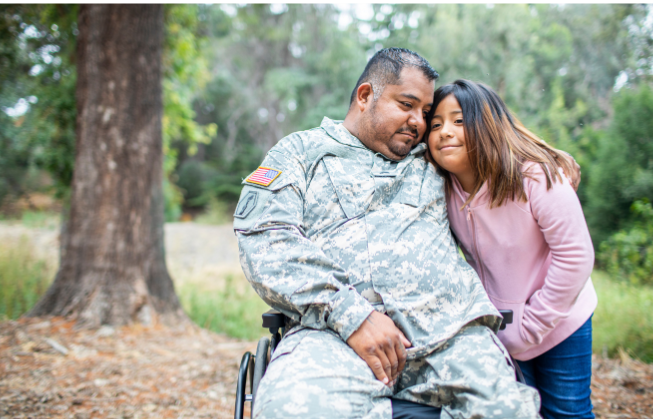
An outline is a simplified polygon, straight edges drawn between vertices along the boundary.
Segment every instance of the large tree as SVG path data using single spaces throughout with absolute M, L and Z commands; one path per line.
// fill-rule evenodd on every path
M 181 308 L 165 263 L 163 232 L 162 156 L 162 72 L 161 65 L 164 30 L 164 13 L 162 5 L 83 5 L 79 9 L 77 49 L 77 101 L 76 152 L 67 233 L 63 235 L 61 265 L 52 286 L 30 314 L 71 316 L 83 325 L 92 327 L 104 324 L 126 324 L 134 321 L 175 323 L 186 319 Z

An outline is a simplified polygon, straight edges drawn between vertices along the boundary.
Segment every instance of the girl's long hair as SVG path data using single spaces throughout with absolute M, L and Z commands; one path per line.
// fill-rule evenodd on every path
M 442 86 L 435 91 L 432 109 L 428 114 L 429 128 L 426 138 L 430 132 L 431 120 L 439 103 L 449 95 L 454 95 L 461 107 L 463 115 L 463 126 L 470 165 L 474 171 L 476 180 L 474 187 L 463 207 L 473 199 L 485 181 L 487 181 L 490 197 L 490 208 L 498 207 L 508 200 L 520 200 L 526 203 L 527 199 L 523 184 L 523 176 L 532 177 L 521 169 L 526 162 L 534 162 L 540 164 L 546 176 L 547 189 L 552 188 L 552 182 L 558 180 L 562 182 L 561 176 L 557 169 L 561 167 L 566 174 L 572 173 L 570 162 L 561 155 L 561 151 L 555 149 L 525 128 L 517 118 L 513 116 L 501 98 L 488 85 L 460 79 L 449 84 Z M 448 194 L 451 190 L 451 174 L 439 167 L 445 176 Z M 430 160 L 434 161 L 429 153 Z

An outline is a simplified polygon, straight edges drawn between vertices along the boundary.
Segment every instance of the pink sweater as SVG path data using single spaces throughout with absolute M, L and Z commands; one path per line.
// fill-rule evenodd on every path
M 597 305 L 597 297 L 590 278 L 594 261 L 593 247 L 578 197 L 567 180 L 553 182 L 553 187 L 547 191 L 545 175 L 539 164 L 527 163 L 525 166 L 536 180 L 525 177 L 524 186 L 528 202 L 509 201 L 501 206 L 489 209 L 489 194 L 486 182 L 468 206 L 460 210 L 468 196 L 453 175 L 453 191 L 447 198 L 447 207 L 451 226 L 459 241 L 466 259 L 477 272 L 490 298 L 498 309 L 513 309 L 515 321 L 498 335 L 513 357 L 519 360 L 529 360 L 547 351 L 570 336 L 590 317 Z

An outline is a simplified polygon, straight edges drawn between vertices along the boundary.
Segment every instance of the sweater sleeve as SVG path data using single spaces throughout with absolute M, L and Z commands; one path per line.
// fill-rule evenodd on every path
M 546 176 L 539 164 L 533 164 L 528 171 L 534 179 L 528 179 L 525 183 L 533 217 L 537 222 L 551 251 L 551 261 L 543 286 L 530 297 L 525 306 L 522 321 L 522 339 L 532 344 L 539 344 L 560 320 L 568 316 L 579 294 L 592 272 L 594 261 L 594 252 L 591 239 L 578 197 L 566 177 L 562 176 L 562 184 L 559 179 L 553 182 L 551 189 L 547 189 Z

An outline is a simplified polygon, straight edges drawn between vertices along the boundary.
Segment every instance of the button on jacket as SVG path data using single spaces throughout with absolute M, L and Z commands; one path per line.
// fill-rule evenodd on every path
M 424 159 L 425 143 L 418 144 L 404 160 L 394 161 L 368 149 L 338 122 L 325 118 L 319 128 L 290 134 L 271 149 L 258 170 L 276 176 L 272 182 L 256 182 L 254 174 L 246 179 L 235 215 L 234 227 L 239 243 L 241 264 L 248 280 L 267 304 L 283 312 L 303 327 L 335 330 L 345 342 L 374 309 L 388 314 L 413 344 L 408 353 L 409 358 L 423 355 L 439 347 L 468 323 L 476 319 L 495 329 L 500 322 L 499 314 L 488 298 L 477 275 L 459 254 L 449 229 L 442 178 Z

